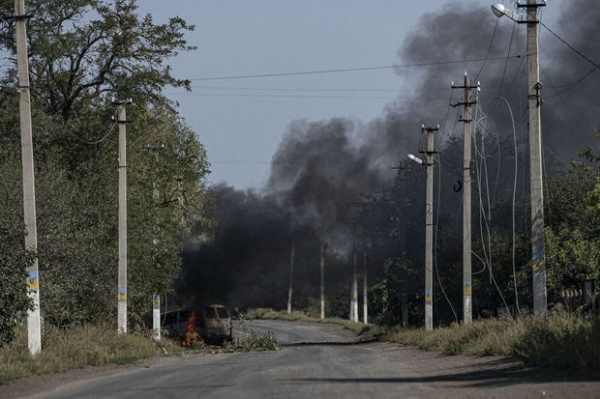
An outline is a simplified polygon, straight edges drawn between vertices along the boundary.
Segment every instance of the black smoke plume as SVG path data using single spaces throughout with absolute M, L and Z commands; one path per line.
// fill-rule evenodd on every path
M 487 190 L 493 192 L 492 209 L 500 219 L 512 194 L 514 156 L 518 157 L 518 188 L 520 197 L 525 195 L 527 186 L 527 74 L 525 25 L 512 23 L 508 18 L 496 19 L 487 2 L 451 1 L 439 12 L 424 15 L 398 49 L 398 64 L 421 64 L 439 61 L 437 65 L 396 69 L 404 85 L 414 88 L 412 98 L 395 101 L 383 110 L 382 116 L 366 123 L 342 118 L 318 121 L 295 121 L 291 123 L 272 159 L 271 175 L 265 188 L 259 192 L 244 192 L 222 185 L 214 187 L 216 229 L 212 241 L 186 247 L 184 272 L 178 286 L 181 293 L 203 299 L 228 302 L 233 306 L 251 307 L 256 306 L 285 307 L 290 249 L 293 242 L 297 249 L 295 285 L 297 302 L 309 306 L 311 297 L 317 298 L 318 256 L 321 243 L 328 244 L 328 262 L 336 265 L 328 275 L 328 283 L 345 294 L 349 283 L 349 259 L 359 235 L 351 226 L 357 215 L 357 202 L 380 197 L 394 181 L 390 176 L 390 166 L 399 164 L 406 154 L 422 150 L 421 124 L 442 125 L 436 144 L 442 153 L 438 161 L 445 169 L 441 195 L 447 206 L 441 209 L 440 224 L 446 223 L 448 240 L 456 239 L 461 196 L 452 193 L 453 185 L 460 184 L 461 162 L 460 144 L 462 107 L 449 108 L 449 104 L 462 100 L 462 90 L 450 90 L 451 82 L 462 84 L 465 70 L 472 82 L 480 81 L 478 145 L 488 142 L 486 156 L 494 166 L 487 170 Z M 542 110 L 545 165 L 547 173 L 557 173 L 586 146 L 596 147 L 593 131 L 599 121 L 597 88 L 600 82 L 600 72 L 541 25 L 541 79 L 544 102 Z M 600 8 L 594 0 L 577 0 L 566 3 L 549 3 L 547 8 L 559 8 L 562 15 L 558 20 L 547 21 L 542 14 L 542 22 L 565 41 L 595 62 L 600 62 Z M 401 192 L 406 204 L 422 203 L 424 194 L 416 182 L 414 187 Z M 417 226 L 411 233 L 416 242 L 410 245 L 414 253 L 421 252 L 423 232 Z M 508 104 L 514 113 L 517 153 L 511 120 Z M 387 255 L 401 256 L 398 252 L 372 257 L 380 260 Z M 382 262 L 369 267 L 380 271 Z M 425 177 L 412 167 L 414 176 Z M 459 60 L 478 61 L 450 63 Z M 415 254 L 414 262 L 422 259 Z

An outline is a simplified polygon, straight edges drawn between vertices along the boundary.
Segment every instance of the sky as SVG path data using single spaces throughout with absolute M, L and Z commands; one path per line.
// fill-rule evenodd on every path
M 407 96 L 413 85 L 391 69 L 306 75 L 208 80 L 201 79 L 246 75 L 385 66 L 403 63 L 396 53 L 406 35 L 427 27 L 417 23 L 423 14 L 436 11 L 448 2 L 444 0 L 411 1 L 405 0 L 228 0 L 139 0 L 139 13 L 152 13 L 156 22 L 165 22 L 169 17 L 180 16 L 197 28 L 186 36 L 190 44 L 199 47 L 195 51 L 181 54 L 171 61 L 175 77 L 193 79 L 193 93 L 167 88 L 166 95 L 179 103 L 181 115 L 197 134 L 207 150 L 212 173 L 207 180 L 211 183 L 225 182 L 239 189 L 261 188 L 269 177 L 270 162 L 289 124 L 297 119 L 320 120 L 335 117 L 348 117 L 364 122 L 381 115 L 386 106 L 395 99 Z M 491 0 L 467 0 L 479 4 L 483 2 L 491 4 Z M 431 61 L 437 61 L 436 54 L 431 54 Z

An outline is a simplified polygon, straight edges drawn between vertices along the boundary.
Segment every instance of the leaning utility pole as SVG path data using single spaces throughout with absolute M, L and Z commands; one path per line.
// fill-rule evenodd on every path
M 541 121 L 540 107 L 541 103 L 541 84 L 539 80 L 538 23 L 538 7 L 545 6 L 545 2 L 539 3 L 535 0 L 528 0 L 527 4 L 519 4 L 519 7 L 527 8 L 527 43 L 528 77 L 529 117 L 530 176 L 531 186 L 531 219 L 532 225 L 531 232 L 533 280 L 533 299 L 534 315 L 545 317 L 547 313 L 547 297 L 546 282 L 544 220 L 542 162 Z
M 35 257 L 31 265 L 27 266 L 27 284 L 28 296 L 34 307 L 27 311 L 28 347 L 31 354 L 35 355 L 41 352 L 41 327 L 39 281 L 39 272 L 37 254 L 37 241 L 36 205 L 32 128 L 30 101 L 29 76 L 26 24 L 28 17 L 25 13 L 24 0 L 15 0 L 15 14 L 12 18 L 16 21 L 16 32 L 17 60 L 19 87 L 20 128 L 22 160 L 23 192 L 24 222 L 26 230 L 25 241 L 25 249 L 34 253 Z
M 479 85 L 471 85 L 468 80 L 467 72 L 465 72 L 463 85 L 456 86 L 452 84 L 452 88 L 459 88 L 464 89 L 464 100 L 454 105 L 464 105 L 464 114 L 460 121 L 464 123 L 464 145 L 463 168 L 463 323 L 468 324 L 472 322 L 472 251 L 471 247 L 472 241 L 472 237 L 471 233 L 472 227 L 472 212 L 471 208 L 472 202 L 471 188 L 472 184 L 472 172 L 471 168 L 472 160 L 472 129 L 471 124 L 472 120 L 471 107 L 477 102 L 471 99 L 471 89 L 478 89 Z
M 320 315 L 321 319 L 325 319 L 325 290 L 324 285 L 325 263 L 325 244 L 321 242 L 320 261 Z
M 433 127 L 426 127 L 423 125 L 421 130 L 427 134 L 426 166 L 427 170 L 426 195 L 426 228 L 425 283 L 425 330 L 433 330 L 433 307 L 432 303 L 433 291 L 433 200 L 433 187 L 434 183 L 433 179 L 434 169 L 433 171 L 434 161 L 434 133 L 439 130 L 439 126 L 435 128 Z
M 294 262 L 295 252 L 294 243 L 292 243 L 291 248 L 290 270 L 289 279 L 288 297 L 287 308 L 287 313 L 291 315 L 292 307 L 293 284 L 293 274 Z
M 119 136 L 118 141 L 119 145 L 118 168 L 119 179 L 118 196 L 118 294 L 118 333 L 127 333 L 127 170 L 126 147 L 126 126 L 127 122 L 125 106 L 131 104 L 131 100 L 128 101 L 115 103 L 118 107 L 117 123 L 119 124 Z

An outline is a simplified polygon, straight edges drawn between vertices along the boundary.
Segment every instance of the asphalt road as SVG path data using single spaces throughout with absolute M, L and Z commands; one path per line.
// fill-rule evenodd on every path
M 580 377 L 570 377 L 561 372 L 528 368 L 513 360 L 502 358 L 473 358 L 458 356 L 450 357 L 387 343 L 372 343 L 352 345 L 327 345 L 323 342 L 353 342 L 353 335 L 337 326 L 330 325 L 273 321 L 256 321 L 250 326 L 257 332 L 273 331 L 282 343 L 315 342 L 320 344 L 284 346 L 280 351 L 191 356 L 182 358 L 172 358 L 140 368 L 118 371 L 111 375 L 68 383 L 35 398 L 144 398 L 306 398 L 310 397 L 377 398 L 510 398 L 587 398 L 598 397 L 600 382 Z

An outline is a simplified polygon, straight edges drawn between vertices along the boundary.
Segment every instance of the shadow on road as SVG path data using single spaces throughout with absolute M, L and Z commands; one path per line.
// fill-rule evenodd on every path
M 461 367 L 462 371 L 455 369 L 439 369 L 434 371 L 435 375 L 412 377 L 400 377 L 380 378 L 376 377 L 354 378 L 307 378 L 287 380 L 291 383 L 322 383 L 326 384 L 335 383 L 343 384 L 348 383 L 373 384 L 390 383 L 442 383 L 447 382 L 458 383 L 458 385 L 444 385 L 450 387 L 470 387 L 474 388 L 497 387 L 503 387 L 525 383 L 570 382 L 581 382 L 600 381 L 600 378 L 593 376 L 584 376 L 567 371 L 548 368 L 528 368 L 523 366 L 515 365 L 513 360 L 507 359 L 500 359 L 487 362 L 479 363 L 476 370 L 472 366 L 466 367 Z

